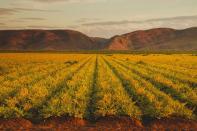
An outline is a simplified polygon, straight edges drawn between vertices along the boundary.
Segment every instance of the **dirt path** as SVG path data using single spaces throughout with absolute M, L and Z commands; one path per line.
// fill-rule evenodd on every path
M 49 131 L 58 130 L 58 131 L 65 130 L 75 130 L 87 131 L 99 130 L 97 131 L 106 130 L 104 131 L 128 130 L 157 130 L 197 130 L 197 121 L 193 121 L 181 119 L 173 118 L 169 119 L 155 120 L 152 121 L 143 125 L 140 121 L 131 119 L 127 117 L 111 117 L 101 118 L 97 120 L 94 122 L 88 122 L 90 121 L 74 118 L 66 118 L 60 117 L 62 118 L 50 118 L 42 121 L 38 123 L 32 123 L 31 121 L 24 119 L 21 118 L 8 120 L 0 120 L 0 130 L 12 130 L 16 131 L 25 130 L 36 130 L 41 131 L 45 130 Z

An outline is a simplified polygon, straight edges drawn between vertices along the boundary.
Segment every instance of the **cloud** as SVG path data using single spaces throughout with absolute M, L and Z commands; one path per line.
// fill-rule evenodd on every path
M 197 20 L 197 15 L 192 15 L 194 16 L 179 16 L 175 17 L 163 18 L 151 19 L 143 21 L 145 22 L 151 22 L 162 21 L 166 21 L 179 20 Z
M 1 29 L 0 27 L 0 30 L 11 30 L 20 29 L 24 29 L 24 27 L 20 26 L 12 26 L 4 25 L 0 25 Z
M 129 27 L 129 26 L 124 27 L 120 26 L 112 26 L 107 28 L 105 27 L 100 26 L 98 27 L 81 27 L 74 29 L 77 30 L 86 34 L 89 36 L 98 37 L 109 38 L 115 35 L 118 35 L 127 33 L 133 31 L 138 30 L 138 28 Z
M 77 3 L 82 2 L 80 3 L 88 2 L 92 2 L 90 3 L 97 2 L 104 2 L 108 0 L 32 0 L 32 1 L 46 3 L 52 3 L 65 2 L 73 3 Z
M 76 29 L 80 27 L 80 25 L 69 25 L 71 26 L 67 26 L 67 28 L 74 29 Z
M 14 15 L 15 13 L 26 12 L 59 12 L 59 10 L 46 10 L 42 9 L 28 8 L 0 8 L 0 15 Z
M 13 19 L 9 20 L 9 22 L 14 23 L 19 23 L 26 22 L 24 20 L 16 19 Z
M 134 31 L 139 30 L 149 29 L 154 28 L 165 27 L 177 29 L 182 29 L 186 28 L 193 27 L 197 26 L 197 15 L 192 15 L 194 16 L 182 16 L 163 18 L 159 18 L 143 20 L 134 20 L 136 21 L 131 20 L 113 21 L 109 21 L 91 22 L 87 22 L 79 24 L 79 26 L 74 28 L 73 29 L 81 31 L 91 36 L 107 37 L 111 37 L 111 36 L 123 34 Z
M 1 26 L 6 24 L 4 23 L 0 23 Z
M 27 18 L 21 18 L 19 19 L 26 20 L 33 20 L 38 21 L 47 20 L 44 18 L 38 18 L 34 17 L 31 17 Z
M 120 25 L 129 24 L 134 22 L 132 21 L 124 20 L 122 21 L 111 21 L 97 22 L 87 23 L 81 24 L 84 26 L 107 26 Z
M 57 26 L 51 26 L 53 25 L 49 26 L 39 25 L 40 26 L 35 25 L 31 25 L 27 26 L 29 25 L 25 26 L 9 26 L 2 23 L 3 24 L 2 26 L 0 22 L 0 28 L 1 26 L 0 30 L 15 30 L 16 28 L 16 30 L 20 29 L 18 30 L 23 29 L 47 29 L 45 30 L 50 29 L 48 30 L 52 29 L 50 30 L 57 29 L 67 29 L 65 27 Z
M 92 21 L 98 21 L 102 19 L 99 18 L 81 18 L 76 21 L 74 22 L 79 23 L 84 23 Z
M 182 20 L 195 21 L 196 23 L 197 19 L 197 15 L 193 15 L 195 16 L 180 16 L 176 17 L 162 18 L 151 19 L 140 21 L 132 21 L 128 20 L 116 21 L 109 21 L 95 22 L 91 22 L 82 24 L 82 26 L 110 26 L 119 25 L 134 24 L 141 24 L 145 23 L 158 22 L 166 22 L 175 21 L 179 21 L 181 22 Z
M 13 8 L 14 10 L 19 11 L 30 11 L 43 12 L 59 12 L 59 10 L 46 10 L 42 9 L 28 8 Z
M 0 15 L 11 15 L 15 13 L 16 11 L 17 10 L 5 8 L 0 8 Z
M 28 26 L 25 28 L 38 29 L 64 29 L 66 27 L 56 26 L 51 26 L 53 25 L 49 26 L 44 26 L 40 25 L 42 26 L 34 25 L 30 25 L 32 26 Z
M 32 1 L 43 2 L 67 2 L 71 0 L 34 0 Z
M 9 22 L 11 22 L 14 23 L 12 22 L 17 23 L 22 23 L 34 21 L 43 21 L 47 19 L 43 18 L 40 18 L 32 17 L 29 17 L 25 18 L 20 18 L 14 19 L 10 19 Z

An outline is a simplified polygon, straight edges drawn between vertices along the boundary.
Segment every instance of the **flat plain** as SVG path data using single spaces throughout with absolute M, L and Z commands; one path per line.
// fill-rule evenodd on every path
M 61 121 L 58 119 L 75 119 L 74 123 L 83 126 L 86 121 L 95 122 L 105 118 L 109 123 L 116 119 L 124 122 L 128 119 L 136 124 L 138 122 L 137 127 L 142 128 L 150 121 L 160 121 L 165 120 L 173 124 L 180 121 L 189 125 L 184 128 L 196 129 L 197 109 L 197 56 L 194 54 L 80 54 L 36 53 L 0 53 L 0 60 L 0 129 L 8 125 L 10 120 L 13 123 L 13 121 L 26 120 L 36 123 L 45 120 Z M 36 125 L 44 129 L 43 125 Z M 164 128 L 160 126 L 158 128 Z

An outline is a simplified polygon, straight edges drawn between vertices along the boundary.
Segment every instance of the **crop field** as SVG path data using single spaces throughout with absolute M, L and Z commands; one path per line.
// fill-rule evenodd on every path
M 151 119 L 182 118 L 188 120 L 197 120 L 197 56 L 190 54 L 173 54 L 169 55 L 161 54 L 83 54 L 34 53 L 0 53 L 0 119 L 24 118 L 29 119 L 45 119 L 53 117 L 67 117 L 80 118 L 90 120 L 95 120 L 104 117 L 117 117 L 124 116 L 141 121 Z

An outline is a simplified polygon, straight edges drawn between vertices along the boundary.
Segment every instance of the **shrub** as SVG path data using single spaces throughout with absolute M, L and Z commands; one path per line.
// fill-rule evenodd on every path
M 136 64 L 138 64 L 145 65 L 146 63 L 144 61 L 140 60 L 141 61 L 137 61 Z

